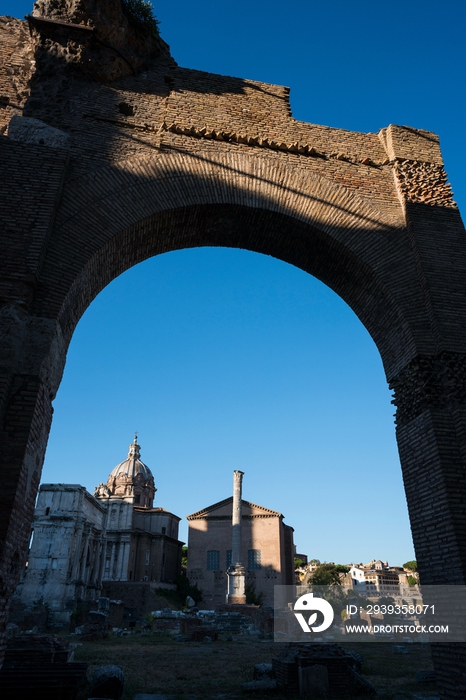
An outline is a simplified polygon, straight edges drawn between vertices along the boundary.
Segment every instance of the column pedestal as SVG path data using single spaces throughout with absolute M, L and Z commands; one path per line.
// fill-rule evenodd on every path
M 227 571 L 228 581 L 228 589 L 226 599 L 227 604 L 246 604 L 245 582 L 246 574 L 245 568 L 240 565 L 231 565 Z

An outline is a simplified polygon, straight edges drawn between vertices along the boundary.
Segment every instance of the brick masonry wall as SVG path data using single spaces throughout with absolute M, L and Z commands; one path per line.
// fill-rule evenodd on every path
M 133 582 L 103 581 L 102 595 L 114 600 L 123 602 L 124 607 L 134 610 L 136 620 L 143 621 L 145 615 L 156 610 L 161 610 L 167 607 L 166 601 L 157 597 L 150 582 Z
M 146 50 L 128 33 L 118 40 L 118 50 L 135 59 L 135 72 L 114 50 L 91 43 L 89 31 L 31 25 L 9 18 L 0 18 L 0 150 L 2 186 L 2 245 L 0 416 L 2 487 L 0 599 L 4 625 L 7 601 L 18 577 L 51 419 L 51 402 L 59 384 L 68 345 L 79 317 L 103 287 L 131 265 L 167 250 L 204 245 L 240 247 L 271 255 L 300 267 L 329 285 L 352 307 L 378 346 L 397 409 L 397 435 L 416 552 L 424 582 L 441 582 L 448 567 L 450 583 L 466 583 L 466 530 L 463 503 L 466 496 L 466 438 L 465 421 L 466 261 L 464 228 L 444 171 L 437 135 L 393 124 L 376 134 L 362 134 L 300 122 L 291 117 L 287 88 L 180 68 L 162 43 Z M 435 655 L 443 699 L 466 696 L 466 650 L 456 646 L 449 656 L 444 650 Z M 77 22 L 68 0 L 61 0 L 61 21 Z M 90 9 L 89 20 L 97 34 L 106 24 Z M 118 12 L 117 4 L 104 2 L 103 13 Z M 105 29 L 112 42 L 112 19 Z M 79 10 L 85 14 L 88 0 L 83 0 Z
M 204 593 L 202 606 L 210 607 L 225 603 L 227 587 L 227 551 L 232 549 L 231 516 L 205 516 L 189 520 L 188 551 L 188 576 L 191 583 L 197 585 Z M 286 585 L 288 581 L 290 566 L 286 566 L 284 555 L 283 528 L 283 517 L 279 515 L 261 516 L 242 515 L 242 535 L 241 562 L 246 570 L 246 584 L 252 586 L 256 594 L 262 594 L 263 603 L 268 606 L 274 606 L 274 585 Z M 248 550 L 260 550 L 261 569 L 248 570 Z M 207 550 L 219 551 L 219 569 L 215 571 L 207 570 Z

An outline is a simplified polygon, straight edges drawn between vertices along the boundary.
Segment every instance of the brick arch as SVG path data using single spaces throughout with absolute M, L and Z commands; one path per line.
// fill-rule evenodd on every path
M 462 358 L 440 347 L 425 293 L 425 278 L 412 249 L 407 211 L 390 214 L 377 208 L 372 201 L 329 179 L 287 163 L 242 153 L 199 153 L 194 154 L 173 152 L 107 166 L 73 184 L 73 190 L 64 192 L 43 263 L 43 283 L 53 279 L 53 292 L 35 298 L 33 310 L 56 321 L 63 337 L 50 345 L 51 350 L 43 364 L 55 367 L 55 376 L 48 375 L 42 386 L 38 404 L 43 415 L 38 424 L 48 426 L 46 410 L 60 378 L 67 347 L 79 318 L 101 289 L 126 269 L 154 255 L 184 247 L 219 246 L 242 248 L 273 256 L 297 266 L 326 283 L 352 307 L 374 339 L 382 357 L 388 381 L 393 384 L 399 406 L 397 434 L 414 539 L 424 582 L 445 582 L 444 572 L 431 566 L 438 529 L 433 538 L 426 538 L 426 506 L 441 499 L 450 498 L 449 507 L 439 509 L 434 521 L 442 528 L 450 557 L 461 563 L 464 544 L 460 533 L 463 517 L 447 482 L 442 450 L 448 451 L 448 469 L 458 474 L 461 445 L 456 414 L 445 445 L 445 407 L 461 405 L 465 397 L 446 388 L 446 384 L 463 376 Z M 437 651 L 437 668 L 447 686 L 451 664 L 462 664 L 461 649 Z M 426 484 L 425 473 L 441 483 L 434 495 Z M 458 566 L 455 573 L 457 583 L 466 580 L 466 571 Z M 427 388 L 427 396 L 419 396 L 419 381 Z M 56 263 L 60 260 L 61 274 L 57 278 Z M 29 440 L 26 452 L 36 452 Z M 455 483 L 461 493 L 461 477 Z
M 416 553 L 423 583 L 466 583 L 466 234 L 445 175 L 437 136 L 427 131 L 391 125 L 376 134 L 363 134 L 301 122 L 291 117 L 286 87 L 178 68 L 162 41 L 146 48 L 128 31 L 122 31 L 115 3 L 108 4 L 109 17 L 103 17 L 88 0 L 81 1 L 78 17 L 73 5 L 62 0 L 57 17 L 53 7 L 47 22 L 31 20 L 29 30 L 18 20 L 0 24 L 2 40 L 0 139 L 1 209 L 3 217 L 0 328 L 2 339 L 0 382 L 0 423 L 2 486 L 0 493 L 0 624 L 5 625 L 6 600 L 15 589 L 14 556 L 25 550 L 52 414 L 52 399 L 59 384 L 69 342 L 78 319 L 101 288 L 129 266 L 160 252 L 202 244 L 241 247 L 274 256 L 302 268 L 328 284 L 353 308 L 378 345 L 395 398 L 398 443 Z M 436 667 L 443 699 L 461 700 L 466 696 L 466 646 L 443 644 L 437 652 Z M 95 45 L 88 30 L 82 28 L 83 12 L 101 30 L 112 33 L 117 46 Z M 70 35 L 83 51 L 64 50 Z M 135 60 L 131 69 L 124 57 L 128 49 Z M 0 634 L 0 658 L 5 639 Z
M 208 152 L 194 155 L 176 153 L 120 163 L 118 168 L 106 167 L 74 186 L 72 198 L 64 197 L 55 225 L 60 234 L 50 245 L 44 265 L 44 279 L 54 278 L 57 258 L 60 262 L 61 279 L 45 302 L 39 295 L 36 300 L 37 310 L 58 318 L 64 335 L 69 339 L 79 318 L 99 291 L 118 275 L 133 265 L 154 255 L 185 247 L 210 246 L 236 247 L 270 255 L 297 266 L 318 278 L 339 294 L 356 313 L 376 342 L 389 377 L 412 356 L 417 345 L 409 321 L 410 312 L 393 279 L 394 240 L 398 241 L 398 260 L 406 266 L 405 276 L 417 274 L 408 255 L 400 221 L 375 208 L 373 203 L 331 180 L 288 164 L 244 154 L 223 154 L 219 159 Z

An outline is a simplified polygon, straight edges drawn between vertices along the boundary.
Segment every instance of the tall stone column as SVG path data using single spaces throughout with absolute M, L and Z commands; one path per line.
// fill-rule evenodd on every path
M 111 556 L 108 580 L 114 580 L 114 567 L 115 557 L 116 543 L 112 541 L 111 552 Z
M 232 541 L 231 564 L 227 572 L 228 580 L 227 603 L 234 604 L 246 604 L 245 585 L 245 578 L 246 572 L 244 568 L 241 564 L 241 536 L 242 514 L 242 485 L 243 471 L 235 470 L 233 474 L 233 492 L 232 515 Z
M 113 579 L 116 580 L 120 580 L 121 572 L 122 560 L 123 546 L 124 546 L 121 540 L 118 540 L 117 547 L 115 564 L 114 565 L 115 571 Z
M 99 560 L 100 562 L 98 575 L 97 582 L 100 588 L 102 587 L 102 581 L 104 577 L 105 573 L 105 568 L 107 553 L 107 542 L 105 537 L 102 533 L 100 537 L 99 550 Z
M 240 563 L 241 557 L 241 536 L 242 514 L 242 479 L 244 473 L 236 469 L 233 474 L 233 494 L 232 517 L 232 545 L 231 564 L 235 565 Z
M 84 536 L 84 545 L 82 549 L 82 556 L 80 572 L 79 576 L 80 580 L 83 584 L 87 584 L 87 573 L 86 568 L 88 551 L 89 547 L 90 533 L 90 526 L 86 523 L 83 534 Z
M 130 541 L 123 541 L 123 549 L 121 565 L 120 576 L 120 580 L 124 581 L 128 581 L 128 573 L 130 550 Z
M 116 568 L 115 580 L 127 580 L 127 574 L 129 554 L 129 549 L 130 543 L 124 539 L 121 539 L 119 542 L 117 563 Z

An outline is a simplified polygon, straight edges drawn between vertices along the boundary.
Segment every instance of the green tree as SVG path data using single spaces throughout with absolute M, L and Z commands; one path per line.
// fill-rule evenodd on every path
M 176 580 L 177 589 L 177 593 L 179 597 L 180 601 L 184 603 L 185 600 L 188 595 L 194 600 L 196 604 L 202 601 L 202 590 L 199 589 L 196 584 L 190 584 L 189 580 L 185 574 L 181 574 Z
M 409 586 L 413 586 L 417 584 L 418 583 L 418 579 L 416 577 L 409 575 L 407 578 L 408 584 Z
M 350 571 L 350 567 L 344 565 L 338 564 L 335 565 L 335 570 L 339 572 L 340 573 L 345 574 L 349 572 Z
M 312 565 L 319 565 L 321 564 L 320 560 L 316 559 L 311 559 L 308 563 Z
M 304 563 L 300 558 L 295 557 L 294 560 L 294 566 L 295 570 L 299 568 L 303 567 Z
M 256 592 L 254 583 L 246 583 L 245 587 L 246 601 L 247 604 L 257 605 L 259 606 L 263 604 L 264 593 L 261 591 L 257 593 Z
M 312 574 L 309 581 L 311 585 L 325 585 L 323 586 L 341 585 L 341 581 L 340 574 L 342 573 L 339 569 L 340 565 L 337 565 L 329 563 L 319 564 Z M 345 569 L 347 567 L 340 567 Z
M 403 564 L 403 568 L 408 569 L 414 572 L 418 572 L 417 563 L 416 559 L 411 561 L 409 561 Z
M 123 0 L 123 8 L 131 25 L 137 30 L 144 32 L 153 36 L 159 36 L 159 31 L 158 27 L 159 21 L 154 17 L 152 4 L 150 0 Z
M 187 571 L 187 564 L 188 550 L 187 546 L 183 546 L 182 549 L 181 568 L 181 572 L 186 575 Z

